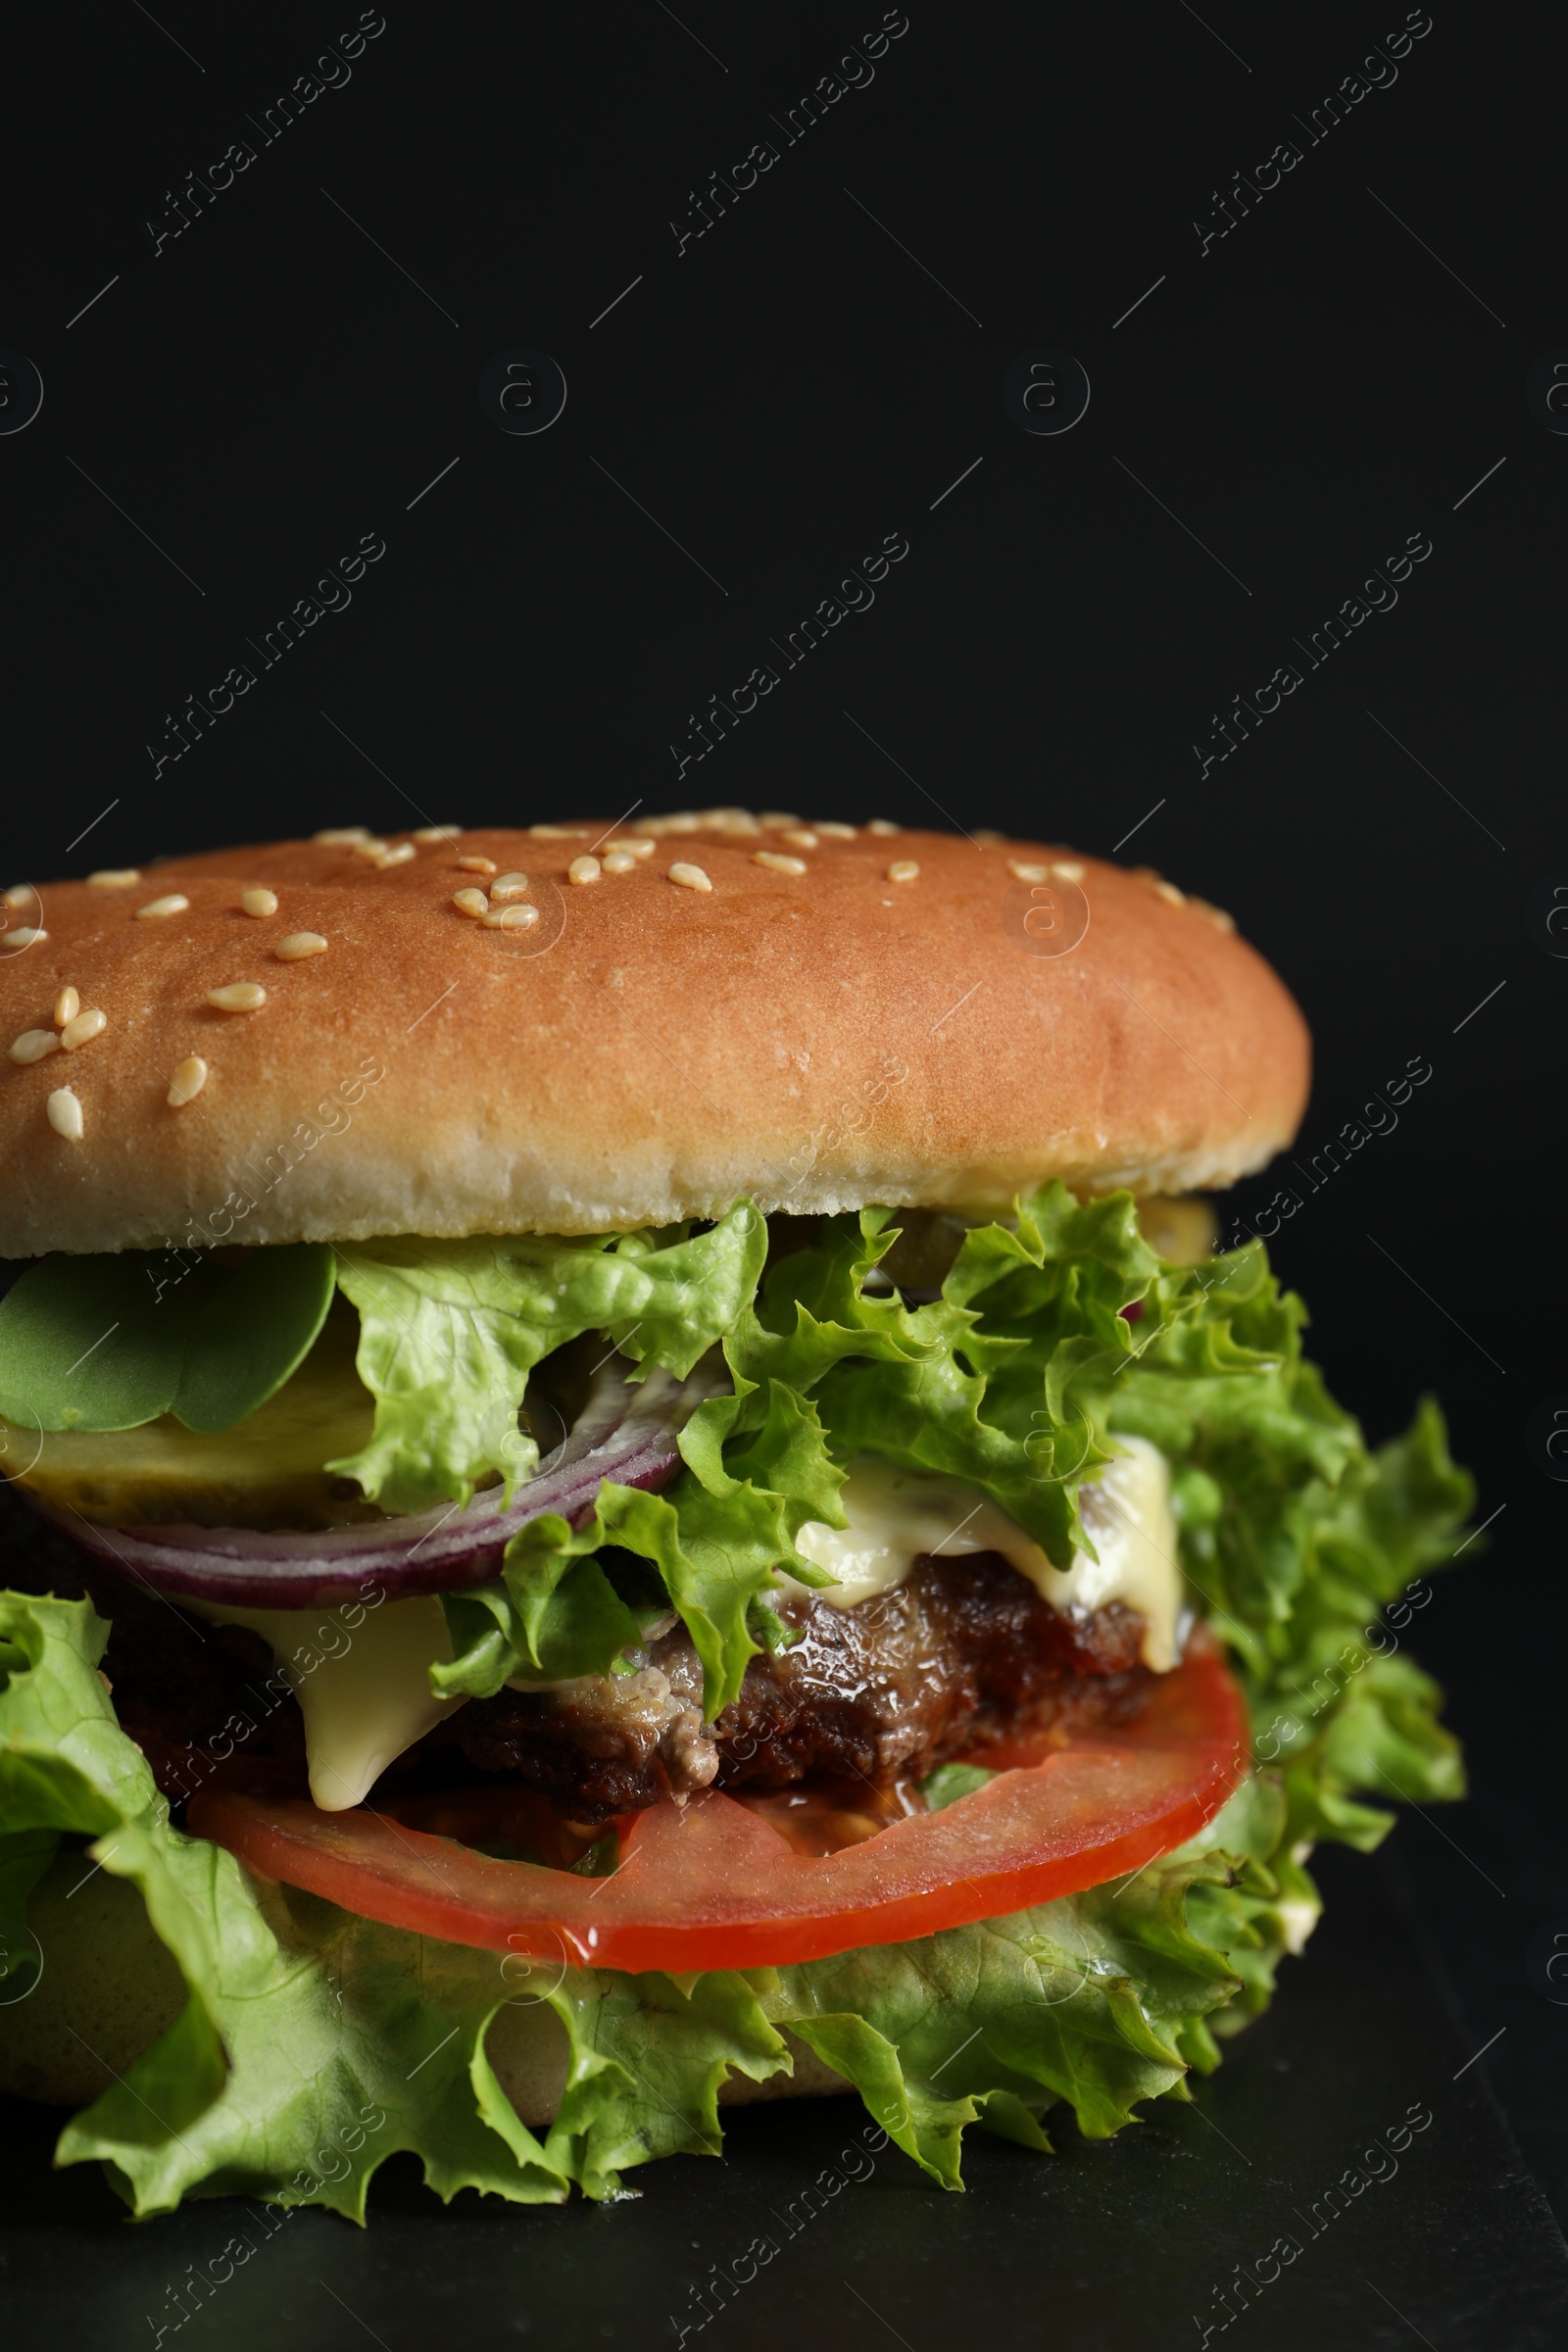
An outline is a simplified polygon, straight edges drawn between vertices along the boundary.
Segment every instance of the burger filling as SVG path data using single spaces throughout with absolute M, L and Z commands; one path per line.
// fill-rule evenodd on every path
M 1012 1520 L 964 1487 L 863 1456 L 846 1479 L 847 1529 L 808 1522 L 799 1533 L 802 1555 L 836 1581 L 816 1592 L 785 1574 L 772 1589 L 776 1640 L 749 1659 L 739 1692 L 711 1723 L 704 1720 L 704 1669 L 686 1627 L 668 1610 L 615 1660 L 615 1672 L 546 1680 L 516 1674 L 490 1698 L 432 1694 L 429 1668 L 452 1662 L 452 1636 L 436 1595 L 314 1612 L 159 1599 L 36 1531 L 29 1543 L 35 1587 L 88 1594 L 114 1627 L 105 1662 L 122 1721 L 149 1756 L 166 1793 L 178 1800 L 195 1772 L 237 1756 L 290 1768 L 326 1812 L 480 1774 L 516 1776 L 569 1820 L 595 1825 L 710 1786 L 760 1792 L 852 1783 L 853 1806 L 873 1826 L 921 1802 L 919 1784 L 957 1756 L 982 1757 L 1054 1730 L 1126 1718 L 1178 1656 L 1182 1601 L 1166 1464 L 1152 1446 L 1133 1438 L 1084 1501 L 1097 1551 L 1059 1572 Z
M 666 2151 L 717 2151 L 716 2085 L 766 2084 L 810 2051 L 933 2178 L 955 2185 L 966 2125 L 1043 2148 L 1042 2117 L 1059 2101 L 1097 2137 L 1219 2058 L 1216 2037 L 1266 2004 L 1280 1953 L 1298 1948 L 1318 1909 L 1305 1862 L 1318 1840 L 1373 1844 L 1390 1819 L 1361 1798 L 1458 1794 L 1458 1753 L 1400 1637 L 1473 1499 L 1433 1405 L 1376 1453 L 1301 1353 L 1301 1303 L 1280 1289 L 1257 1242 L 1218 1256 L 1200 1205 L 1077 1200 L 1052 1184 L 998 1220 L 879 1209 L 808 1221 L 739 1203 L 713 1222 L 608 1237 L 422 1237 L 40 1259 L 0 1298 L 0 1469 L 34 1508 L 0 1500 L 0 2082 L 28 2088 L 29 2032 L 94 2058 L 60 2160 L 104 2157 L 139 2213 L 203 2187 L 362 2212 L 382 2157 L 412 2148 L 443 2196 L 473 2186 L 525 2202 L 618 2194 L 621 2169 Z M 111 2003 L 44 2033 L 68 1973 L 39 1959 L 90 1934 L 113 1894 L 165 1970 L 161 2037 L 106 2044 Z M 538 2034 L 520 2096 L 557 2122 L 536 2139 L 508 2100 L 505 2050 Z M 85 1984 L 120 1984 L 119 1946 L 106 1930 Z
M 114 1627 L 105 1665 L 123 1721 L 174 1801 L 218 1767 L 297 1783 L 324 1812 L 501 1775 L 541 1793 L 564 1819 L 592 1827 L 710 1787 L 813 1805 L 823 1791 L 851 1792 L 845 1813 L 871 1826 L 923 1803 L 920 1786 L 942 1767 L 1132 1713 L 1180 1656 L 1183 1602 L 1167 1462 L 1143 1437 L 1089 1435 L 1064 1479 L 1045 1411 L 1034 1406 L 997 1487 L 924 1466 L 948 1418 L 954 1467 L 985 1467 L 981 1319 L 943 1300 L 970 1230 L 959 1218 L 907 1213 L 903 1230 L 735 1213 L 705 1233 L 598 1243 L 372 1244 L 323 1283 L 302 1253 L 226 1251 L 195 1262 L 182 1362 L 160 1322 L 170 1271 L 147 1269 L 152 1314 L 112 1260 L 133 1346 L 106 1344 L 96 1391 L 46 1361 L 51 1312 L 74 1348 L 71 1279 L 92 1261 L 48 1261 L 12 1296 L 11 1404 L 21 1452 L 28 1417 L 43 1423 L 22 1476 L 61 1529 L 111 1528 L 101 1568 L 55 1556 L 52 1587 L 88 1592 Z M 613 1317 L 613 1268 L 642 1272 L 662 1257 L 677 1261 L 649 1303 L 689 1327 L 662 1350 L 668 1372 L 699 1383 L 683 1431 L 669 1466 L 701 1511 L 720 1480 L 737 1495 L 733 1525 L 682 1545 L 678 1504 L 627 1490 L 624 1528 L 609 1510 L 536 1519 L 466 1585 L 400 1597 L 396 1579 L 316 1610 L 162 1587 L 123 1550 L 141 1528 L 250 1525 L 257 1533 L 425 1525 L 418 1508 L 445 1494 L 444 1517 L 532 1468 L 570 1428 L 608 1355 L 633 1370 L 638 1333 Z M 252 1402 L 257 1374 L 228 1381 L 250 1410 L 225 1423 L 204 1393 L 221 1385 L 222 1334 L 266 1258 L 294 1260 L 269 1304 L 303 1327 L 272 1334 L 275 1386 Z M 813 1393 L 839 1389 L 846 1428 L 890 1443 L 856 1407 L 857 1353 L 940 1377 L 925 1412 L 909 1397 L 905 1461 L 875 1445 L 848 1452 Z M 756 1471 L 742 1484 L 692 1445 L 706 1413 L 733 1431 L 748 1405 L 781 1476 L 759 1514 Z M 738 1306 L 758 1371 L 807 1334 L 802 1385 L 755 1382 L 732 1341 Z M 567 1316 L 600 1318 L 536 1354 L 573 1287 L 604 1294 Z M 136 1382 L 174 1386 L 173 1409 L 134 1421 Z M 760 1322 L 743 1288 L 766 1255 L 776 1298 Z M 415 1393 L 397 1359 L 412 1319 L 420 1340 Z M 498 1262 L 513 1294 L 496 1303 Z

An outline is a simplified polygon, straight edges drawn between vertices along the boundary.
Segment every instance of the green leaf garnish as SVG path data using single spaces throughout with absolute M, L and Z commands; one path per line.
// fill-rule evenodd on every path
M 175 1250 L 46 1257 L 23 1274 L 0 1303 L 0 1416 L 46 1431 L 128 1429 L 172 1412 L 187 1427 L 206 1434 L 227 1428 L 266 1401 L 296 1371 L 318 1337 L 334 1294 L 333 1251 L 324 1244 L 250 1250 L 239 1266 Z

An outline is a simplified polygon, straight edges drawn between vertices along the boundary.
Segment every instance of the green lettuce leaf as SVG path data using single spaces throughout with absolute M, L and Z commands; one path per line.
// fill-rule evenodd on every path
M 1079 1522 L 1075 1494 L 1083 1476 L 1112 1456 L 1104 1426 L 1092 1409 L 1096 1385 L 1127 1351 L 1127 1329 L 1120 1310 L 1144 1296 L 1159 1265 L 1139 1232 L 1130 1195 L 1081 1205 L 1054 1183 L 1019 1206 L 1015 1229 L 993 1223 L 968 1233 L 937 1301 L 910 1309 L 870 1298 L 858 1287 L 833 1300 L 838 1316 L 875 1317 L 884 1330 L 896 1315 L 903 1350 L 887 1360 L 867 1363 L 850 1348 L 823 1380 L 818 1402 L 837 1452 L 874 1451 L 906 1466 L 959 1477 L 983 1489 L 1036 1538 L 1058 1567 L 1069 1566 L 1075 1547 L 1092 1549 Z M 770 1285 L 767 1310 L 779 1310 Z M 877 1255 L 891 1236 L 877 1236 Z
M 716 2092 L 730 2071 L 760 2082 L 791 2065 L 787 2048 L 744 1975 L 715 1971 L 678 1982 L 665 1975 L 623 1976 L 612 1972 L 568 1970 L 549 1997 L 551 2007 L 568 2031 L 569 2054 L 565 2091 L 546 2144 L 549 2158 L 592 2198 L 622 2194 L 621 2171 L 670 2153 L 719 2155 L 721 2144 Z
M 936 2180 L 958 2188 L 960 2133 L 972 2122 L 998 2129 L 997 2100 L 1005 2136 L 1019 2136 L 1019 2118 L 1031 2119 L 1036 2146 L 1049 2147 L 1039 2120 L 1053 2104 L 1067 2103 L 1086 2137 L 1106 2137 L 1130 2122 L 1142 2100 L 1183 2090 L 1187 2070 L 1214 2062 L 1205 2021 L 1244 1990 L 1236 1956 L 1283 1948 L 1263 1919 L 1275 1884 L 1250 1844 L 1270 1853 L 1284 1825 L 1285 1803 L 1278 1788 L 1252 1781 L 1198 1840 L 1125 1880 L 1003 1919 L 781 1970 L 763 2007 L 859 2088 L 873 2119 Z
M 470 2185 L 521 2202 L 560 2199 L 568 2185 L 502 2095 L 483 2051 L 485 2028 L 510 1991 L 495 1956 L 403 1935 L 253 1880 L 221 1848 L 174 1832 L 142 1754 L 119 1728 L 96 1665 L 109 1630 L 85 1603 L 0 1593 L 0 1634 L 15 1663 L 0 1700 L 0 1817 L 14 1857 L 19 1838 L 85 1834 L 102 1868 L 139 1887 L 154 1929 L 182 1971 L 190 1996 L 174 2026 L 102 2097 L 66 2127 L 59 2161 L 99 2158 L 138 2214 L 172 2209 L 185 2193 L 246 2193 L 287 2205 L 314 2201 L 362 2220 L 369 2178 L 390 2153 L 407 2147 L 422 2158 L 427 2182 L 446 2198 Z M 26 2032 L 26 2002 L 0 2010 L 0 2039 Z
M 325 1467 L 359 1480 L 368 1495 L 390 1511 L 414 1513 L 447 1498 L 466 1504 L 479 1480 L 499 1472 L 510 1490 L 536 1467 L 539 1447 L 517 1426 L 529 1374 L 544 1355 L 586 1331 L 602 1332 L 634 1362 L 685 1374 L 731 1326 L 753 1296 L 766 1251 L 766 1224 L 752 1204 L 741 1202 L 709 1231 L 564 1239 L 531 1235 L 440 1242 L 408 1237 L 344 1246 L 338 1252 L 338 1283 L 361 1315 L 358 1373 L 376 1400 L 374 1431 L 368 1446 Z
M 1426 1803 L 1463 1794 L 1458 1745 L 1439 1721 L 1442 1690 L 1401 1649 L 1409 1624 L 1430 1597 L 1426 1572 L 1449 1562 L 1474 1500 L 1473 1481 L 1450 1461 L 1441 1410 L 1425 1399 L 1408 1433 L 1374 1452 L 1301 1352 L 1302 1302 L 1280 1289 L 1259 1244 L 1187 1271 L 1163 1270 L 1145 1306 L 1146 1323 L 1104 1407 L 1120 1430 L 1150 1439 L 1170 1457 L 1184 1566 L 1213 1631 L 1230 1650 L 1251 1703 L 1257 1758 L 1284 1771 L 1291 1803 L 1290 1843 L 1331 1838 L 1369 1848 L 1386 1834 L 1394 1815 L 1360 1802 L 1357 1791 Z
M 455 1657 L 430 1668 L 431 1687 L 439 1695 L 490 1697 L 513 1676 L 552 1683 L 583 1675 L 613 1673 L 626 1650 L 638 1647 L 650 1623 L 667 1614 L 662 1588 L 656 1596 L 626 1576 L 624 1563 L 612 1554 L 603 1561 L 592 1554 L 597 1535 L 580 1540 L 564 1519 L 552 1514 L 540 1522 L 531 1547 L 509 1565 L 501 1582 L 443 1597 Z
M 432 1678 L 439 1690 L 489 1694 L 512 1675 L 544 1672 L 530 1629 L 545 1596 L 560 1593 L 566 1565 L 612 1544 L 655 1565 L 705 1667 L 705 1713 L 710 1721 L 734 1698 L 759 1641 L 760 1598 L 781 1569 L 809 1586 L 829 1581 L 794 1548 L 806 1522 L 845 1525 L 839 1494 L 845 1464 L 862 1449 L 980 1484 L 1065 1564 L 1084 1537 L 1074 1497 L 1079 1478 L 1113 1452 L 1082 1401 L 1091 1376 L 1126 1358 L 1127 1331 L 1118 1310 L 1147 1290 L 1160 1263 L 1140 1237 L 1130 1196 L 1082 1207 L 1056 1183 L 1021 1210 L 1016 1231 L 991 1224 L 968 1235 L 939 1300 L 916 1308 L 866 1285 L 897 1237 L 885 1209 L 822 1220 L 813 1242 L 773 1264 L 757 1304 L 744 1303 L 722 1341 L 734 1392 L 702 1404 L 678 1441 L 688 1471 L 662 1497 L 634 1496 L 607 1487 L 592 1520 L 574 1535 L 549 1518 L 532 1523 L 509 1546 L 503 1584 L 474 1608 L 450 1609 L 457 1658 Z

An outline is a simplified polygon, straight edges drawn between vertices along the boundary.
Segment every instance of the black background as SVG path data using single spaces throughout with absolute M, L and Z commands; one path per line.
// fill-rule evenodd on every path
M 1377 1440 L 1437 1390 L 1492 1524 L 1417 1622 L 1474 1770 L 1469 1801 L 1398 1829 L 1396 1862 L 1419 1923 L 1377 1941 L 1389 1865 L 1335 1869 L 1334 1957 L 1287 1974 L 1286 2010 L 1327 1968 L 1351 2007 L 1360 1983 L 1391 2032 L 1454 1985 L 1453 2047 L 1501 2097 L 1535 2179 L 1568 2210 L 1563 2008 L 1542 1973 L 1568 1911 L 1559 1740 L 1566 1490 L 1530 1456 L 1526 1425 L 1559 1392 L 1561 992 L 1540 895 L 1568 865 L 1554 712 L 1567 448 L 1526 407 L 1530 365 L 1567 341 L 1559 254 L 1561 146 L 1544 19 L 1443 7 L 1384 86 L 1314 142 L 1311 111 L 1406 21 L 1402 7 L 912 10 L 874 74 L 791 144 L 781 122 L 882 11 L 633 5 L 561 11 L 392 8 L 346 81 L 265 144 L 261 119 L 358 13 L 186 8 L 48 11 L 10 28 L 0 160 L 10 250 L 0 339 L 42 371 L 42 412 L 0 450 L 7 526 L 7 883 L 346 821 L 504 823 L 715 802 L 1012 831 L 1143 860 L 1229 908 L 1296 990 L 1318 1040 L 1304 1160 L 1415 1056 L 1433 1067 L 1398 1122 L 1314 1192 L 1288 1167 L 1236 1197 L 1250 1217 L 1284 1179 L 1302 1196 L 1274 1254 L 1313 1305 L 1315 1351 Z M 736 733 L 679 779 L 670 744 L 894 530 L 910 555 Z M 1434 2344 L 1527 2339 L 1469 2331 L 1460 2285 L 1519 2272 L 1502 2226 L 1423 2250 Z M 479 408 L 483 364 L 515 346 L 551 353 L 569 390 L 547 434 L 503 435 Z M 1075 354 L 1093 396 L 1069 434 L 1025 434 L 1003 407 L 1004 369 L 1039 347 Z M 1415 532 L 1433 543 L 1398 596 L 1316 670 L 1296 648 Z M 247 648 L 369 531 L 388 552 L 274 669 Z M 1233 756 L 1202 770 L 1216 715 L 1294 661 L 1304 683 Z M 257 687 L 155 776 L 172 714 L 247 661 Z M 1302 160 L 1225 235 L 1216 194 L 1294 138 Z M 242 138 L 257 159 L 177 236 L 170 199 Z M 693 199 L 763 139 L 780 160 L 702 234 Z M 984 2160 L 961 2226 L 989 2249 L 1009 2160 Z M 1368 1980 L 1426 1936 L 1423 1989 L 1392 2004 Z M 565 2260 L 614 2261 L 613 2217 L 597 2217 Z M 487 2231 L 525 2265 L 529 2233 L 563 2225 L 524 2215 Z M 1357 2307 L 1339 2341 L 1411 2340 Z M 1144 2160 L 1119 2155 L 1122 2211 L 1133 2229 Z M 1512 2160 L 1480 2094 L 1496 2182 Z M 767 2161 L 755 2120 L 737 2163 Z

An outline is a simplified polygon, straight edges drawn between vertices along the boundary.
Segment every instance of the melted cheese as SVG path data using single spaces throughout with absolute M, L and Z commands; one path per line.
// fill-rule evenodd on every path
M 1157 1450 L 1143 1439 L 1118 1437 L 1121 1452 L 1078 1495 L 1081 1516 L 1100 1558 L 1079 1552 L 1068 1570 L 1060 1570 L 1011 1517 L 966 1483 L 901 1468 L 877 1456 L 860 1456 L 852 1466 L 841 1495 L 851 1525 L 845 1531 L 808 1522 L 796 1541 L 802 1554 L 838 1581 L 815 1595 L 843 1610 L 900 1585 L 920 1553 L 949 1556 L 992 1550 L 1002 1555 L 1062 1614 L 1086 1614 L 1119 1600 L 1144 1618 L 1141 1656 L 1153 1671 L 1166 1672 L 1178 1662 L 1177 1624 L 1183 1601 L 1167 1464 Z
M 431 1727 L 465 1701 L 435 1697 L 428 1687 L 428 1667 L 453 1658 L 450 1634 L 440 1599 L 434 1595 L 390 1602 L 314 1610 L 226 1607 L 186 1598 L 180 1605 L 214 1623 L 240 1625 L 258 1633 L 270 1646 L 303 1711 L 311 1796 L 324 1812 L 358 1806 L 382 1771 Z

